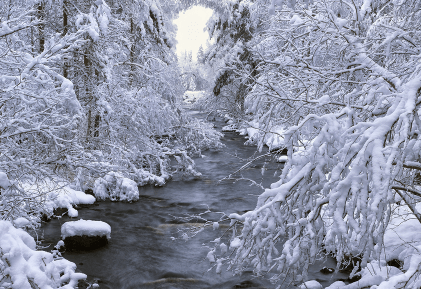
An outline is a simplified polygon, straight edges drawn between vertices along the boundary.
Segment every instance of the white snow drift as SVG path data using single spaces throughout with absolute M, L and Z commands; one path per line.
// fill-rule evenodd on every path
M 42 289 L 72 289 L 76 287 L 79 280 L 86 279 L 87 275 L 80 273 L 75 273 L 76 265 L 65 259 L 54 258 L 53 254 L 43 251 L 36 251 L 36 244 L 33 238 L 24 230 L 15 228 L 10 221 L 0 221 L 0 288 L 25 289 L 41 288 Z

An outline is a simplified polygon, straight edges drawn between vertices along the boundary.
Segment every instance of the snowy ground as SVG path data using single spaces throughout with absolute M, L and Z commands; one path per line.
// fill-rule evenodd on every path
M 31 289 L 35 288 L 50 289 L 56 288 L 63 289 L 72 289 L 76 287 L 79 280 L 86 279 L 87 275 L 80 273 L 75 273 L 76 265 L 72 262 L 60 257 L 61 255 L 37 250 L 35 241 L 29 234 L 22 229 L 14 227 L 12 223 L 8 221 L 0 221 L 0 242 L 1 246 L 0 257 L 0 289 L 10 288 L 17 289 Z

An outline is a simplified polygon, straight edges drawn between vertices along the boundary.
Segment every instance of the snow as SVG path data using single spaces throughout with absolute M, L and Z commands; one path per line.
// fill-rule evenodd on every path
M 287 162 L 288 158 L 288 157 L 289 156 L 284 155 L 280 156 L 278 159 L 277 157 L 277 162 L 282 163 L 283 163 Z
M 130 202 L 139 200 L 139 195 L 138 186 L 136 182 L 125 177 L 119 173 L 115 172 L 110 172 L 102 178 L 99 178 L 95 181 L 93 190 L 96 197 L 100 199 L 110 199 L 113 201 L 128 201 Z
M 384 253 L 386 261 L 396 259 L 404 261 L 406 255 L 401 253 L 406 250 L 412 248 L 412 247 L 421 245 L 421 225 L 418 220 L 414 217 L 408 207 L 402 206 L 395 209 L 396 214 L 391 220 L 388 226 L 384 237 L 385 249 L 385 253 Z M 421 203 L 416 205 L 416 208 L 420 213 L 421 209 Z
M 63 239 L 70 236 L 84 236 L 82 235 L 91 236 L 106 236 L 110 240 L 111 231 L 111 227 L 107 223 L 100 221 L 84 220 L 82 219 L 77 221 L 72 221 L 64 223 L 61 228 L 61 234 Z
M 323 96 L 317 100 L 319 106 L 321 106 L 329 103 L 330 102 L 330 98 L 329 95 L 325 95 Z
M 304 21 L 304 20 L 299 17 L 298 15 L 294 15 L 290 20 L 290 24 L 293 25 L 297 25 L 297 26 L 305 22 Z
M 71 217 L 78 217 L 78 211 L 72 206 L 79 205 L 86 205 L 93 204 L 96 200 L 94 196 L 85 194 L 84 192 L 78 191 L 73 189 L 65 182 L 54 180 L 56 181 L 44 180 L 44 182 L 36 183 L 31 184 L 27 183 L 22 184 L 23 189 L 28 192 L 29 195 L 47 195 L 44 208 L 44 213 L 51 217 L 55 209 L 60 208 L 68 208 L 68 215 Z
M 232 249 L 240 247 L 242 243 L 240 238 L 237 238 L 237 237 L 233 239 L 230 244 L 230 249 Z
M 248 123 L 249 127 L 241 129 L 239 131 L 241 135 L 247 135 L 249 139 L 248 143 L 255 143 L 257 144 L 261 142 L 267 146 L 268 146 L 270 150 L 277 149 L 284 146 L 284 137 L 283 135 L 285 131 L 282 126 L 273 126 L 269 129 L 262 129 L 258 121 L 252 121 Z
M 228 125 L 223 127 L 222 130 L 224 132 L 234 132 L 238 130 L 238 126 L 235 124 L 228 124 Z
M 312 281 L 308 281 L 302 284 L 301 284 L 299 288 L 302 289 L 321 289 L 323 288 L 321 284 L 318 282 L 314 280 L 310 280 Z
M 183 99 L 185 103 L 193 103 L 197 101 L 197 100 L 201 98 L 205 95 L 205 91 L 186 91 L 184 94 Z
M 346 284 L 342 281 L 337 281 L 333 283 L 329 286 L 324 289 L 340 289 L 344 287 L 345 287 Z
M 86 279 L 87 275 L 80 273 L 75 273 L 76 268 L 75 264 L 65 259 L 55 259 L 53 254 L 43 251 L 36 251 L 36 244 L 34 239 L 25 231 L 14 227 L 11 222 L 5 221 L 0 221 L 0 242 L 1 246 L 0 263 L 0 288 L 25 289 L 39 288 L 46 289 L 51 289 L 55 288 L 64 289 L 76 288 L 79 279 Z
M 87 205 L 92 204 L 96 201 L 95 197 L 88 195 L 83 192 L 72 189 L 67 182 L 56 180 L 49 180 L 47 179 L 41 182 L 27 183 L 21 184 L 23 190 L 30 196 L 46 196 L 42 212 L 49 217 L 53 215 L 55 209 L 63 208 L 68 210 L 67 214 L 71 217 L 78 217 L 78 211 L 73 207 L 79 205 Z
M 214 250 L 213 250 L 209 252 L 208 251 L 207 258 L 209 261 L 210 262 L 212 263 L 215 262 Z
M 30 221 L 25 218 L 21 217 L 18 218 L 13 221 L 13 223 L 16 227 L 20 228 L 30 225 Z
M 9 180 L 6 174 L 5 173 L 0 171 L 0 187 L 5 189 L 6 188 L 7 188 L 11 185 Z
M 220 246 L 221 253 L 223 254 L 227 253 L 228 249 L 227 245 L 223 243 L 221 243 Z

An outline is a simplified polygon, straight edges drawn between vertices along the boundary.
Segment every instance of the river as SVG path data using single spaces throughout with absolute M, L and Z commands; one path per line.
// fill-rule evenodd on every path
M 160 288 L 274 288 L 277 287 L 263 278 L 255 278 L 250 271 L 236 277 L 230 272 L 223 271 L 220 275 L 213 270 L 208 272 L 210 265 L 206 258 L 209 242 L 222 234 L 224 226 L 216 230 L 209 228 L 187 241 L 180 238 L 180 231 L 188 226 L 178 217 L 185 217 L 202 213 L 209 209 L 213 212 L 241 213 L 255 208 L 257 197 L 263 190 L 245 180 L 234 182 L 230 180 L 219 181 L 237 170 L 247 159 L 264 153 L 256 153 L 256 146 L 244 146 L 245 138 L 233 132 L 225 132 L 222 141 L 226 146 L 219 152 L 204 151 L 204 157 L 195 159 L 197 168 L 202 174 L 201 179 L 173 180 L 162 187 L 147 186 L 139 188 L 140 200 L 134 203 L 110 202 L 98 202 L 88 208 L 79 209 L 79 219 L 105 221 L 112 227 L 110 243 L 105 247 L 94 251 L 81 253 L 67 252 L 63 253 L 64 257 L 77 264 L 78 270 L 88 275 L 88 280 L 97 282 L 101 289 Z M 255 162 L 240 174 L 245 178 L 251 178 L 266 187 L 276 180 L 282 168 L 282 164 L 275 163 L 270 157 L 264 157 Z M 70 218 L 65 216 L 59 219 L 55 219 L 43 224 L 41 228 L 42 244 L 53 246 L 60 240 L 60 226 Z M 319 272 L 323 266 L 335 268 L 335 262 L 330 259 L 312 266 L 309 273 L 311 279 L 316 279 L 325 286 L 340 278 L 348 278 L 345 274 L 338 273 L 326 275 Z M 215 221 L 221 216 L 216 213 L 209 213 L 202 216 Z M 214 122 L 217 129 L 221 129 L 225 124 L 222 119 L 217 118 Z M 196 219 L 184 221 L 194 225 L 203 221 Z M 197 116 L 202 117 L 204 115 L 196 112 Z

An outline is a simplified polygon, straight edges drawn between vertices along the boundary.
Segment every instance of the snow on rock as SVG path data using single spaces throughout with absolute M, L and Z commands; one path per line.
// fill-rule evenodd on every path
M 100 199 L 110 199 L 113 201 L 136 201 L 139 199 L 139 195 L 138 186 L 136 182 L 127 178 L 116 172 L 110 172 L 102 178 L 98 178 L 95 182 L 93 190 L 96 197 Z
M 323 95 L 322 97 L 317 100 L 319 106 L 321 106 L 329 103 L 330 102 L 330 98 L 329 95 Z
M 342 281 L 337 281 L 333 283 L 329 286 L 324 289 L 340 289 L 346 286 L 346 284 Z
M 276 161 L 280 163 L 284 163 L 287 162 L 288 158 L 288 156 L 284 155 L 280 156 L 279 159 L 278 157 Z
M 65 259 L 55 259 L 53 254 L 43 251 L 36 251 L 36 245 L 35 241 L 28 233 L 21 229 L 15 228 L 11 222 L 7 221 L 0 221 L 0 242 L 1 246 L 0 263 L 0 288 L 27 289 L 37 288 L 48 289 L 68 289 L 75 288 L 81 279 L 86 279 L 87 275 L 80 273 L 75 273 L 76 265 Z
M 302 289 L 322 289 L 323 287 L 320 283 L 314 280 L 311 280 L 306 282 L 302 284 L 301 284 L 299 288 Z
M 83 220 L 82 219 L 77 221 L 72 221 L 64 223 L 61 228 L 61 234 L 63 239 L 73 236 L 106 236 L 109 240 L 111 233 L 111 229 L 110 225 L 106 223 L 101 221 Z
M 222 132 L 236 132 L 238 130 L 238 126 L 235 124 L 229 124 L 226 126 L 222 127 Z

